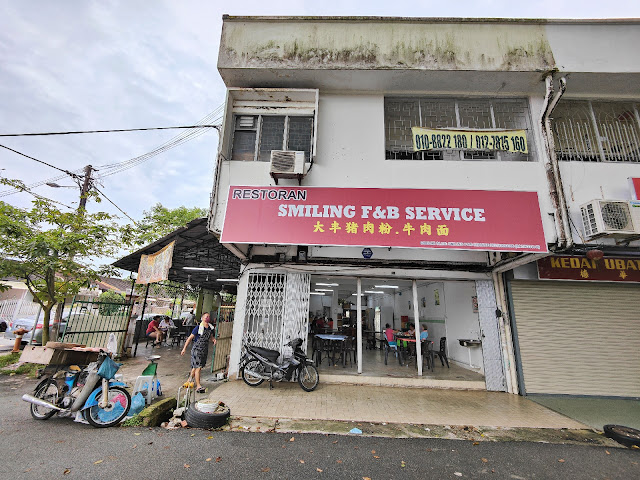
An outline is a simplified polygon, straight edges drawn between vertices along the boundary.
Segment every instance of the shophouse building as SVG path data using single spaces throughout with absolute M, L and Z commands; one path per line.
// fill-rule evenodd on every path
M 382 385 L 389 376 L 407 377 L 406 385 L 446 386 L 475 388 L 516 393 L 640 396 L 640 288 L 640 209 L 635 202 L 640 191 L 640 57 L 635 50 L 640 42 L 639 20 L 541 20 L 345 17 L 224 17 L 218 62 L 219 71 L 228 89 L 213 189 L 209 229 L 244 263 L 239 282 L 229 373 L 237 374 L 243 340 L 280 350 L 290 337 L 308 338 L 309 318 L 330 317 L 334 331 L 349 325 L 356 339 L 356 366 L 321 368 L 322 381 L 336 371 Z M 445 379 L 446 366 L 427 371 L 419 360 L 425 347 L 416 342 L 418 361 L 398 375 L 396 365 L 383 365 L 380 351 L 368 350 L 367 338 L 388 323 L 398 330 L 412 323 L 425 325 L 437 351 L 442 342 L 452 368 L 461 373 Z

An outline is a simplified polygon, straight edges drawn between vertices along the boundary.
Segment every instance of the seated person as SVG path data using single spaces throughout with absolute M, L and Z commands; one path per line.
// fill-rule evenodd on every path
M 407 336 L 415 336 L 415 327 L 413 323 L 410 323 L 407 332 L 406 331 Z
M 153 317 L 152 321 L 149 324 L 146 331 L 146 337 L 150 338 L 154 340 L 152 344 L 154 346 L 158 345 L 162 342 L 164 334 L 159 328 L 160 320 L 161 316 L 158 315 Z
M 172 319 L 167 316 L 163 316 L 158 328 L 164 333 L 165 333 L 171 328 L 175 328 L 175 325 Z
M 390 347 L 396 348 L 397 346 L 394 335 L 394 331 L 393 330 L 388 323 L 385 326 L 384 334 L 385 334 L 387 341 Z
M 426 325 L 422 324 L 421 326 L 420 341 L 428 340 L 427 339 L 428 337 L 428 333 Z

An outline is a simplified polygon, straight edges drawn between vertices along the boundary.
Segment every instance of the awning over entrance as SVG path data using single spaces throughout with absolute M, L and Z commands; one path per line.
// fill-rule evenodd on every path
M 201 218 L 192 221 L 184 227 L 180 228 L 151 244 L 113 263 L 114 266 L 131 272 L 138 272 L 141 255 L 149 255 L 157 252 L 170 243 L 175 240 L 175 245 L 172 260 L 172 266 L 169 272 L 168 280 L 217 291 L 224 285 L 226 290 L 234 294 L 237 286 L 235 282 L 221 282 L 220 279 L 237 279 L 240 269 L 240 261 L 220 243 L 217 238 L 207 230 L 207 218 Z M 205 268 L 213 270 L 189 270 L 184 267 L 194 267 Z

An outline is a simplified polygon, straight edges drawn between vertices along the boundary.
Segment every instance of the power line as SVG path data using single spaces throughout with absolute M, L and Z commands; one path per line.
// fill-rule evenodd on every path
M 209 128 L 215 128 L 219 131 L 224 105 L 223 104 L 197 122 L 197 128 L 190 129 L 186 132 L 182 132 L 163 144 L 151 151 L 140 156 L 117 163 L 101 165 L 97 167 L 101 172 L 100 178 L 112 175 L 136 166 L 146 161 L 155 156 L 189 141 L 207 132 Z M 48 183 L 55 182 L 66 177 L 63 175 L 43 180 L 29 185 L 28 188 L 35 188 Z M 18 192 L 13 189 L 0 191 L 0 198 Z M 80 178 L 84 169 L 79 169 L 72 172 L 74 178 Z M 62 169 L 66 174 L 70 173 Z
M 11 137 L 34 136 L 66 135 L 79 134 L 106 133 L 141 131 L 159 130 L 180 129 L 211 128 L 219 129 L 221 125 L 192 125 L 190 126 L 181 126 L 159 127 L 138 128 L 128 129 L 91 130 L 81 131 L 44 132 L 36 133 L 3 134 L 0 134 L 0 137 Z
M 74 178 L 78 178 L 78 176 L 73 173 L 55 166 L 31 156 L 25 154 L 1 144 L 0 143 L 0 147 L 4 148 L 13 152 L 17 154 L 27 158 L 43 164 L 47 166 L 55 169 L 65 173 L 65 174 L 73 177 Z
M 123 210 L 111 200 L 100 190 L 99 190 L 94 183 L 93 188 L 101 194 L 107 200 L 135 224 L 137 225 L 137 222 L 131 217 Z

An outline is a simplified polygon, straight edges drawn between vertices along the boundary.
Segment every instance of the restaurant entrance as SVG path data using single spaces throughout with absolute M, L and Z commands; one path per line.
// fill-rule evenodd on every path
M 357 296 L 357 278 L 311 275 L 310 285 L 308 354 L 313 357 L 325 382 L 343 381 L 354 382 L 354 376 L 358 377 L 356 383 L 383 385 L 429 386 L 444 388 L 470 388 L 485 389 L 485 366 L 482 344 L 484 330 L 481 326 L 476 282 L 469 280 L 416 280 L 417 305 L 414 299 L 413 280 L 393 278 L 361 278 L 361 374 L 358 373 Z M 414 327 L 428 338 L 417 349 Z M 419 321 L 414 325 L 417 310 Z M 422 365 L 422 376 L 419 372 L 418 365 Z M 497 328 L 491 335 L 497 337 Z

